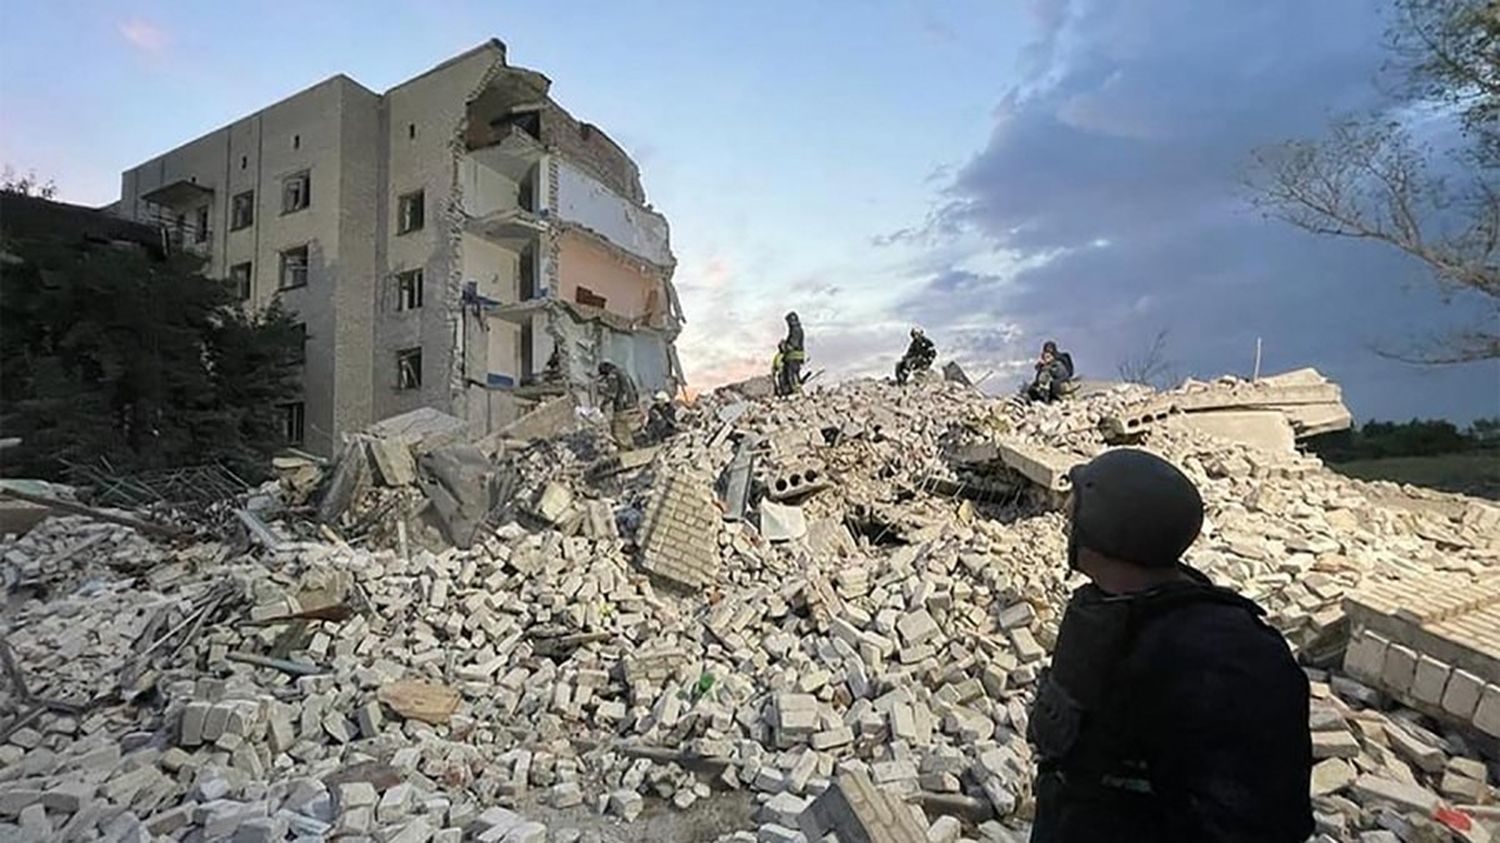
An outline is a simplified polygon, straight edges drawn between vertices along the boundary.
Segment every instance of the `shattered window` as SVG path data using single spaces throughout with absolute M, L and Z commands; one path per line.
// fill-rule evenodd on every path
M 254 220 L 254 190 L 242 192 L 234 196 L 232 201 L 231 230 L 238 230 L 252 225 Z
M 401 273 L 397 277 L 397 308 L 399 312 L 421 308 L 423 303 L 423 269 L 417 269 Z
M 310 204 L 310 173 L 305 171 L 288 177 L 283 184 L 283 213 L 290 213 L 307 208 Z
M 305 286 L 308 280 L 308 246 L 301 246 L 281 252 L 281 260 L 279 288 L 285 290 Z
M 281 414 L 282 430 L 283 437 L 288 445 L 302 444 L 304 436 L 305 410 L 303 402 L 292 402 L 278 405 Z
M 252 263 L 247 261 L 231 266 L 229 274 L 231 280 L 235 283 L 238 296 L 241 301 L 249 300 L 252 293 Z
M 397 357 L 397 365 L 398 371 L 397 388 L 402 390 L 417 389 L 421 386 L 422 351 L 420 346 L 399 351 Z
M 424 191 L 419 190 L 400 197 L 398 201 L 398 235 L 422 229 L 425 223 L 425 212 Z

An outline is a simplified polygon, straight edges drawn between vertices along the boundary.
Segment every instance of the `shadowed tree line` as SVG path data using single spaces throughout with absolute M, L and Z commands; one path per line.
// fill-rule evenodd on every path
M 151 229 L 135 228 L 149 236 L 121 239 L 130 224 L 87 209 L 53 203 L 8 191 L 0 194 L 0 421 L 0 437 L 21 437 L 23 443 L 0 453 L 4 475 L 65 480 L 67 464 L 106 464 L 121 472 L 219 462 L 250 481 L 266 476 L 270 454 L 283 443 L 280 403 L 296 399 L 302 330 L 279 305 L 253 314 L 242 307 L 232 283 L 203 276 L 201 259 L 185 254 L 163 255 L 149 243 Z
M 1488 451 L 1500 459 L 1500 417 L 1477 419 L 1465 429 L 1445 420 L 1414 420 L 1398 423 L 1373 420 L 1347 430 L 1314 437 L 1307 442 L 1308 449 L 1330 463 L 1396 457 L 1427 456 Z

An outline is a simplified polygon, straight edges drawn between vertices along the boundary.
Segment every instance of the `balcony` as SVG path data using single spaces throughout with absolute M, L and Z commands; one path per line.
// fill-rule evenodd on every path
M 535 241 L 538 236 L 547 230 L 547 222 L 532 212 L 519 208 L 512 208 L 478 216 L 470 216 L 466 219 L 465 230 L 485 238 L 509 250 L 520 252 Z

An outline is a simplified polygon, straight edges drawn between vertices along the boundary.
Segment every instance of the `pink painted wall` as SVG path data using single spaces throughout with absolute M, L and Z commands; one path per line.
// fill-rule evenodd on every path
M 606 299 L 605 310 L 630 318 L 646 317 L 648 306 L 654 308 L 653 321 L 660 319 L 665 310 L 660 281 L 639 268 L 630 265 L 583 235 L 567 232 L 559 237 L 558 266 L 561 298 L 570 302 L 577 302 L 577 291 L 580 286 Z M 651 291 L 657 291 L 653 301 Z

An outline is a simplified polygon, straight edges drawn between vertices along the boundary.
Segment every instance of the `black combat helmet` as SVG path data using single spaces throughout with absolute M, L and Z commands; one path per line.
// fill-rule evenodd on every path
M 1135 565 L 1158 568 L 1174 566 L 1199 534 L 1203 520 L 1203 501 L 1192 481 L 1167 460 L 1141 449 L 1121 448 L 1108 451 L 1069 472 L 1072 483 L 1068 559 L 1070 567 L 1076 568 L 1079 547 L 1087 547 L 1100 554 Z

